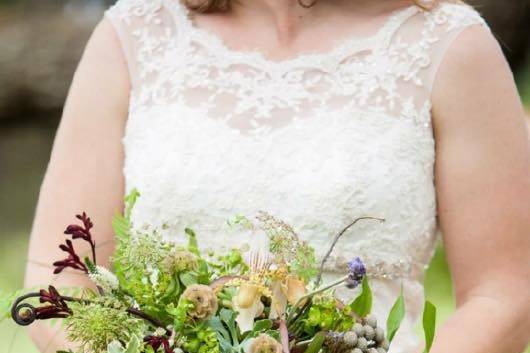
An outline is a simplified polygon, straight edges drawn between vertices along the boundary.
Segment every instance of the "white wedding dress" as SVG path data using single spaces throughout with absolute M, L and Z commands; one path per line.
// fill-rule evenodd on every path
M 365 215 L 386 218 L 385 224 L 366 220 L 350 230 L 340 242 L 327 266 L 327 277 L 345 275 L 347 261 L 359 255 L 366 264 L 374 293 L 374 312 L 382 324 L 402 285 L 406 300 L 407 316 L 391 348 L 390 353 L 417 353 L 418 345 L 414 325 L 423 308 L 423 272 L 431 257 L 436 236 L 436 202 L 433 172 L 435 145 L 431 123 L 430 94 L 440 65 L 448 48 L 463 30 L 474 25 L 488 27 L 479 14 L 469 6 L 445 3 L 428 12 L 412 5 L 395 12 L 370 37 L 360 37 L 352 33 L 337 41 L 331 50 L 301 54 L 291 59 L 273 61 L 256 51 L 238 51 L 230 48 L 215 34 L 197 26 L 179 0 L 120 0 L 105 13 L 114 26 L 127 59 L 132 85 L 129 115 L 124 138 L 126 190 L 137 188 L 142 194 L 132 215 L 136 228 L 150 225 L 162 229 L 164 236 L 178 242 L 185 241 L 184 227 L 192 227 L 197 233 L 202 247 L 218 251 L 235 247 L 241 248 L 253 241 L 248 234 L 227 229 L 226 221 L 239 213 L 251 217 L 261 209 L 287 222 L 322 255 L 334 235 L 355 218 Z M 349 298 L 356 293 L 340 288 L 339 295 Z

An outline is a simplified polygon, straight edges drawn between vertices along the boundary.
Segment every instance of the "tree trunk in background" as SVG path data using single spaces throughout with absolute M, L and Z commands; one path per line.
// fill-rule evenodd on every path
M 57 122 L 75 69 L 87 40 L 94 26 L 102 16 L 102 11 L 110 4 L 111 0 L 42 0 L 7 1 L 16 5 L 3 5 L 7 0 L 0 0 L 0 88 L 0 121 L 18 123 L 23 119 L 46 119 Z M 530 45 L 530 0 L 470 0 L 469 2 L 483 14 L 502 45 L 515 73 L 525 64 Z

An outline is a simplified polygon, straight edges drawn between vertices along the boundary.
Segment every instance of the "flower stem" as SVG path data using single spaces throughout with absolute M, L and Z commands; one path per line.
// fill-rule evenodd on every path
M 337 286 L 345 282 L 349 277 L 348 275 L 339 279 L 313 291 L 299 298 L 295 305 L 293 306 L 293 310 L 289 313 L 288 317 L 287 322 L 291 322 L 290 321 L 294 312 L 297 308 L 303 301 L 327 290 Z
M 324 265 L 329 258 L 334 248 L 342 236 L 353 226 L 359 221 L 368 219 L 371 220 L 376 220 L 381 222 L 385 222 L 385 219 L 374 217 L 367 216 L 361 217 L 356 219 L 348 225 L 340 232 L 336 235 L 330 247 L 325 255 L 322 260 L 319 271 L 317 277 L 315 281 L 315 286 L 319 285 L 321 281 L 324 269 Z

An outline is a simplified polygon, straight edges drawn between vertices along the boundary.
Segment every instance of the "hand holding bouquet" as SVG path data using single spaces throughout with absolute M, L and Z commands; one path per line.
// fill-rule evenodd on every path
M 96 264 L 96 245 L 91 233 L 93 224 L 86 214 L 77 216 L 82 224 L 69 225 L 64 233 L 70 237 L 60 247 L 68 256 L 54 263 L 56 274 L 68 269 L 84 272 L 95 283 L 95 290 L 85 289 L 77 296 L 66 296 L 54 287 L 21 296 L 12 303 L 11 316 L 20 325 L 29 325 L 36 320 L 63 318 L 68 339 L 79 344 L 79 352 L 102 353 L 316 353 L 386 353 L 405 313 L 403 294 L 398 298 L 389 315 L 385 331 L 371 314 L 372 296 L 363 262 L 358 258 L 352 259 L 344 270 L 344 276 L 332 283 L 322 284 L 323 265 L 346 230 L 361 220 L 384 220 L 368 217 L 358 219 L 337 234 L 324 258 L 318 264 L 313 247 L 299 238 L 290 226 L 265 213 L 259 213 L 254 221 L 239 216 L 231 224 L 248 229 L 249 233 L 266 239 L 266 246 L 256 247 L 244 253 L 235 249 L 225 254 L 204 254 L 200 251 L 194 231 L 187 228 L 188 246 L 180 246 L 164 240 L 158 232 L 137 230 L 131 223 L 131 211 L 139 194 L 134 190 L 126 199 L 125 214 L 116 216 L 113 222 L 117 244 L 112 260 L 113 272 Z M 360 294 L 350 302 L 342 302 L 334 296 L 336 286 L 361 287 Z M 434 334 L 434 308 L 427 302 L 424 318 L 428 351 Z M 75 240 L 88 242 L 92 250 L 90 257 L 80 258 L 73 245 Z

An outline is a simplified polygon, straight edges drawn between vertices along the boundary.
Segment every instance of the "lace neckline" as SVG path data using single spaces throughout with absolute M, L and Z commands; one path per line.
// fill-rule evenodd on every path
M 317 68 L 327 72 L 332 72 L 344 59 L 353 54 L 362 51 L 372 51 L 378 48 L 383 48 L 389 45 L 394 34 L 405 21 L 421 10 L 415 5 L 411 5 L 392 11 L 387 17 L 376 33 L 365 37 L 349 36 L 338 41 L 331 49 L 324 51 L 311 51 L 298 53 L 289 58 L 276 60 L 268 58 L 260 50 L 238 50 L 229 47 L 223 39 L 210 30 L 197 26 L 192 20 L 190 11 L 178 0 L 168 0 L 168 7 L 180 29 L 179 40 L 183 37 L 190 41 L 196 41 L 208 47 L 219 56 L 228 61 L 244 62 L 271 72 L 276 72 L 280 75 L 293 69 L 306 67 Z

